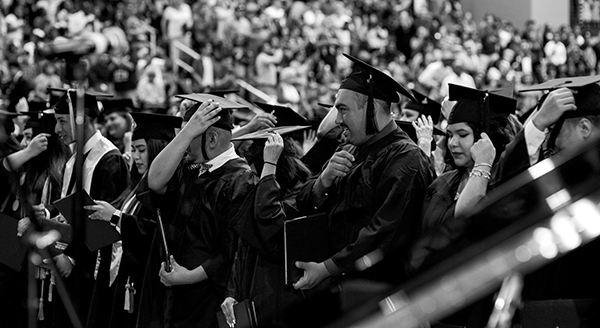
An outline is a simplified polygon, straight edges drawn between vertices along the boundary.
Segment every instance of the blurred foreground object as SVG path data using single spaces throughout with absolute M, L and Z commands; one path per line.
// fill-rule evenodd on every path
M 470 246 L 399 287 L 385 293 L 380 297 L 365 303 L 328 327 L 342 327 L 350 324 L 354 327 L 417 327 L 441 319 L 498 289 L 505 278 L 530 273 L 595 239 L 600 233 L 600 140 L 595 139 L 567 153 L 544 160 L 501 186 L 489 195 L 489 199 L 475 209 L 470 219 L 474 228 L 468 230 L 466 238 L 471 242 Z M 496 303 L 501 309 L 505 305 Z

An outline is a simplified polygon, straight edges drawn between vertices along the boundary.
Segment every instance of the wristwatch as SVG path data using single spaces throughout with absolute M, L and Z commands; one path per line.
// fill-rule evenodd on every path
M 119 222 L 121 218 L 122 214 L 122 212 L 121 210 L 117 210 L 112 214 L 111 218 L 110 223 L 116 226 Z

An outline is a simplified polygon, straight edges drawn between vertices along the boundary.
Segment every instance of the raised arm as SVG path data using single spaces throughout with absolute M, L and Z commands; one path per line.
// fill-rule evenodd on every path
M 168 183 L 172 177 L 191 142 L 207 130 L 213 124 L 221 118 L 216 115 L 220 112 L 221 108 L 217 102 L 208 101 L 202 104 L 179 133 L 157 156 L 150 166 L 148 174 L 148 184 L 150 189 L 159 194 L 164 194 Z
M 261 175 L 261 179 L 271 174 L 275 175 L 277 166 L 277 162 L 280 156 L 284 146 L 283 139 L 278 133 L 274 133 L 269 136 L 265 144 L 263 155 L 264 161 L 263 169 Z
M 494 161 L 496 151 L 492 143 L 487 134 L 482 133 L 480 138 L 471 148 L 471 155 L 475 164 L 467 182 L 457 201 L 455 209 L 455 217 L 459 217 L 465 215 L 475 207 L 479 201 L 486 196 L 488 184 L 490 182 L 492 165 Z
M 6 170 L 10 171 L 14 171 L 18 169 L 27 162 L 32 159 L 36 157 L 41 153 L 47 149 L 48 144 L 48 140 L 49 134 L 41 133 L 34 137 L 26 148 L 10 155 L 3 159 L 3 164 Z

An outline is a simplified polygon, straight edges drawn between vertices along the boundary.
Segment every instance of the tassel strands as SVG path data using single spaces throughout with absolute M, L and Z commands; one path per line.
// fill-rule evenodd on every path
M 373 75 L 370 73 L 367 81 L 368 85 L 368 96 L 366 114 L 366 131 L 365 131 L 367 135 L 372 135 L 377 133 L 378 129 L 375 117 L 374 99 L 373 94 L 373 87 L 374 83 L 373 79 Z
M 134 311 L 134 296 L 136 292 L 133 281 L 132 283 L 131 281 L 131 277 L 128 277 L 128 278 L 127 282 L 125 286 L 126 290 L 125 292 L 124 309 L 125 310 L 129 313 L 133 313 Z

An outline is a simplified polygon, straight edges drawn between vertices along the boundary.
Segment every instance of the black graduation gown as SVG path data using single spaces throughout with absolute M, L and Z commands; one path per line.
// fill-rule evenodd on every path
M 409 277 L 413 277 L 452 255 L 458 249 L 465 247 L 464 235 L 472 222 L 466 217 L 455 217 L 456 195 L 464 169 L 454 169 L 439 176 L 428 188 L 423 206 L 423 215 L 422 230 L 414 244 L 411 246 L 409 268 Z M 458 326 L 477 327 L 485 326 L 491 312 L 492 302 L 489 295 L 468 306 L 468 307 L 441 320 L 441 322 Z
M 122 256 L 118 274 L 112 286 L 98 286 L 106 293 L 95 293 L 90 310 L 88 320 L 88 327 L 111 328 L 124 327 L 135 327 L 139 306 L 141 291 L 152 240 L 156 225 L 154 211 L 140 204 L 135 212 L 123 213 L 121 220 Z M 108 263 L 101 263 L 97 281 L 108 284 L 110 273 Z M 125 296 L 128 291 L 126 287 L 127 283 L 137 291 L 133 296 L 134 301 L 130 312 L 125 309 Z
M 503 151 L 499 160 L 495 165 L 495 180 L 493 185 L 498 185 L 507 181 L 530 167 L 530 162 L 524 133 L 525 129 L 522 129 L 506 147 L 504 151 Z
M 10 327 L 25 326 L 27 321 L 27 311 L 26 307 L 27 291 L 27 277 L 28 271 L 27 267 L 26 254 L 20 260 L 22 265 L 20 271 L 16 271 L 12 268 L 0 262 L 0 327 Z M 4 157 L 0 158 L 0 184 L 2 191 L 5 195 L 0 198 L 0 209 L 2 213 L 17 220 L 23 218 L 24 209 L 20 200 L 21 196 L 19 177 L 24 173 L 22 169 L 15 172 L 8 171 L 3 165 Z M 39 195 L 27 195 L 35 198 L 28 200 L 39 204 L 41 196 L 41 192 Z M 59 195 L 55 192 L 49 197 L 55 201 Z M 39 179 L 45 180 L 46 174 L 39 176 Z M 60 193 L 60 188 L 54 187 L 52 191 L 58 190 L 58 194 Z
M 246 299 L 253 300 L 257 316 L 257 321 L 261 327 L 279 327 L 284 326 L 283 320 L 287 309 L 294 304 L 304 299 L 303 293 L 285 284 L 283 221 L 299 216 L 295 206 L 296 198 L 299 188 L 294 189 L 286 195 L 281 195 L 279 186 L 273 174 L 261 179 L 251 193 L 233 221 L 233 229 L 240 238 L 229 284 L 227 296 L 235 298 L 238 302 Z
M 7 313 L 6 318 L 25 326 L 26 320 L 27 276 L 28 272 L 27 268 L 28 262 L 23 258 L 22 267 L 19 273 L 0 263 L 0 327 L 2 327 L 4 313 Z M 18 220 L 29 215 L 25 212 L 22 192 L 19 179 L 23 177 L 25 166 L 14 172 L 9 171 L 4 167 L 3 162 L 4 158 L 0 158 L 0 185 L 6 186 L 5 191 L 9 192 L 4 198 L 0 197 L 0 204 L 4 204 L 3 213 Z M 43 202 L 52 202 L 60 198 L 61 185 L 50 185 L 48 198 L 42 201 L 42 193 L 41 189 L 33 194 L 25 195 L 28 202 L 32 205 L 39 204 Z M 35 181 L 29 181 L 33 186 L 42 186 L 48 177 L 48 172 L 38 175 Z M 49 279 L 47 279 L 47 285 L 38 285 L 38 288 L 44 286 L 44 303 L 47 300 Z M 8 324 L 7 327 L 18 326 L 15 324 Z M 38 290 L 38 300 L 40 297 L 40 291 Z
M 334 253 L 330 259 L 349 277 L 360 277 L 388 283 L 400 283 L 406 276 L 405 268 L 409 244 L 413 242 L 420 225 L 422 204 L 425 193 L 435 174 L 427 157 L 393 121 L 365 145 L 353 151 L 355 161 L 349 173 L 330 187 L 324 197 L 314 192 L 313 187 L 316 181 L 316 177 L 306 183 L 297 198 L 298 207 L 303 214 L 326 212 L 328 215 L 332 248 Z M 358 272 L 355 266 L 355 261 L 377 249 L 381 250 L 384 257 L 382 261 L 362 272 Z
M 181 266 L 191 270 L 201 265 L 209 279 L 190 285 L 172 286 L 165 307 L 166 327 L 217 327 L 216 314 L 224 297 L 236 246 L 236 237 L 229 228 L 231 220 L 256 182 L 256 177 L 251 171 L 245 160 L 239 158 L 231 160 L 212 172 L 207 172 L 198 177 L 198 171 L 180 167 L 167 186 L 167 191 L 158 203 L 163 216 L 168 247 L 170 252 Z
M 411 272 L 418 269 L 423 263 L 429 255 L 445 247 L 463 231 L 458 223 L 454 224 L 449 224 L 455 219 L 454 214 L 456 203 L 455 196 L 461 179 L 462 171 L 457 170 L 453 170 L 445 173 L 438 177 L 427 190 L 423 206 L 423 216 L 420 236 L 413 247 L 411 251 L 409 267 Z
M 87 320 L 89 313 L 91 301 L 95 294 L 108 292 L 108 281 L 103 281 L 102 277 L 98 277 L 98 281 L 94 279 L 94 274 L 98 251 L 101 255 L 101 264 L 109 265 L 112 248 L 110 245 L 91 253 L 81 239 L 80 243 L 68 245 L 65 254 L 75 259 L 76 263 L 70 276 L 64 279 L 67 289 L 82 324 L 93 326 L 93 323 Z M 120 153 L 116 150 L 112 150 L 104 155 L 95 167 L 90 188 L 90 198 L 112 202 L 127 188 L 128 175 L 127 166 Z M 54 297 L 52 308 L 54 307 L 53 320 L 46 320 L 44 325 L 52 327 L 70 327 L 71 324 L 59 297 Z

